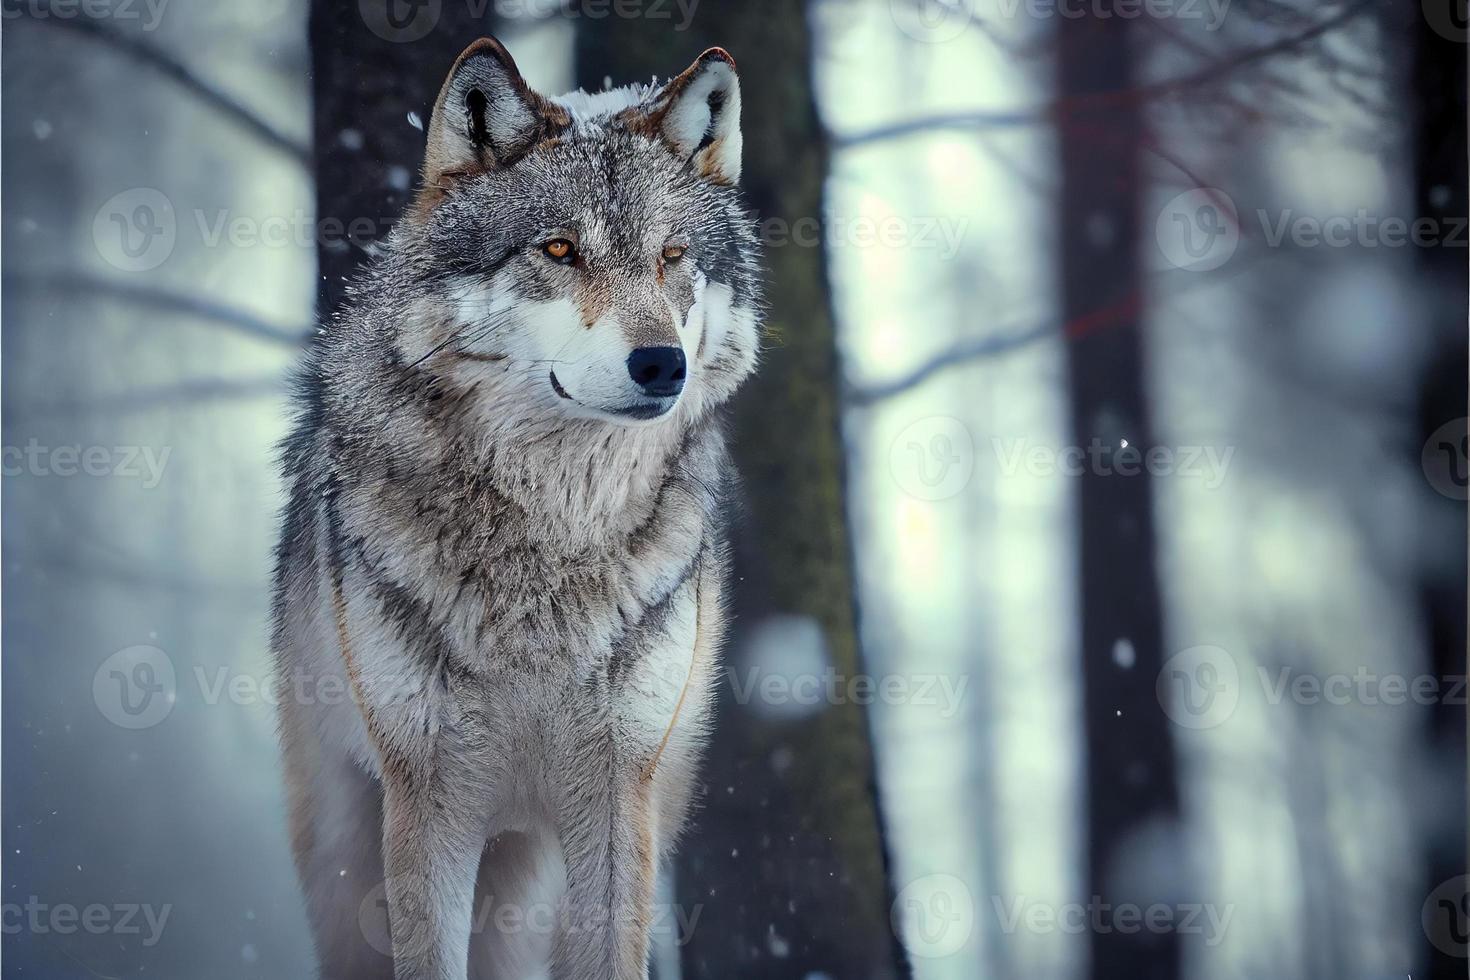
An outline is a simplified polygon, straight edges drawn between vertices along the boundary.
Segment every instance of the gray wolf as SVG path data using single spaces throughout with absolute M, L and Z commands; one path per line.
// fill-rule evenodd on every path
M 656 872 L 684 824 L 709 723 L 723 623 L 725 489 L 731 477 L 718 411 L 754 368 L 758 346 L 759 262 L 755 224 L 740 201 L 740 87 L 732 57 L 713 48 L 671 81 L 549 98 L 530 89 L 504 47 L 488 37 L 468 47 L 451 69 L 430 119 L 421 188 L 407 214 L 305 356 L 297 393 L 298 420 L 282 451 L 288 498 L 277 555 L 273 640 L 294 852 L 324 977 L 462 980 L 468 977 L 645 978 Z

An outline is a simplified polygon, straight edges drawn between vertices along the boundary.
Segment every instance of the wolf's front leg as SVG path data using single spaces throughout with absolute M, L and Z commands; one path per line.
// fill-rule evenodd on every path
M 469 815 L 483 813 L 483 806 L 463 798 L 466 781 L 456 782 L 453 765 L 436 752 L 426 768 L 413 772 L 384 767 L 384 861 L 395 980 L 466 980 L 476 875 L 484 843 L 484 827 Z
M 553 980 L 647 980 L 648 940 L 655 882 L 655 850 L 648 785 L 634 761 L 621 758 L 611 729 L 585 733 L 572 755 L 556 818 L 566 866 L 567 890 L 559 913 L 552 962 Z

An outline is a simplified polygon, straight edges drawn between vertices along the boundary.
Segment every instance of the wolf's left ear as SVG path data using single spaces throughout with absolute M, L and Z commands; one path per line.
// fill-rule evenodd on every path
M 504 166 L 519 158 L 538 142 L 557 133 L 569 123 L 565 112 L 532 90 L 521 75 L 509 53 L 499 41 L 489 36 L 472 43 L 456 60 L 438 96 L 429 127 L 424 168 L 425 183 L 432 188 L 444 174 Z
M 677 156 L 691 162 L 698 173 L 717 183 L 736 184 L 741 174 L 742 136 L 740 127 L 741 95 L 734 59 L 722 48 L 709 48 L 681 75 L 668 82 L 655 96 L 645 116 Z

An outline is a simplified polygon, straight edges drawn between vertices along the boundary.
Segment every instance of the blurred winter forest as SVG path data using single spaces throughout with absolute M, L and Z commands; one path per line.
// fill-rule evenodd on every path
M 1466 747 L 1466 18 L 1455 0 L 257 0 L 3 0 L 3 969 L 5 977 L 309 978 L 314 960 L 290 860 L 267 677 L 268 576 L 280 497 L 273 447 L 286 428 L 283 377 L 413 193 L 431 100 L 455 54 L 480 34 L 498 34 L 534 86 L 551 93 L 675 74 L 710 44 L 733 52 L 744 84 L 745 190 L 768 245 L 769 311 L 763 368 L 731 413 L 743 486 L 729 673 L 696 821 L 664 883 L 654 976 L 794 980 L 1263 980 L 1464 977 L 1470 948 Z

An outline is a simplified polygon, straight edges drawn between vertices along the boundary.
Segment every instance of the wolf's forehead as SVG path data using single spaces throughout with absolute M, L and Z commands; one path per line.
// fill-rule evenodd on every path
M 545 203 L 554 210 L 566 212 L 566 220 L 575 223 L 586 238 L 602 240 L 606 244 L 637 243 L 652 235 L 663 234 L 695 205 L 688 186 L 678 179 L 678 168 L 662 152 L 645 141 L 622 134 L 579 139 L 576 145 L 565 145 L 552 151 L 556 158 L 544 176 L 547 181 Z
M 550 100 L 565 109 L 570 116 L 572 130 L 584 132 L 602 127 L 614 117 L 628 109 L 646 103 L 658 89 L 657 79 L 649 83 L 623 86 L 590 93 L 583 90 L 578 90 L 554 97 Z

